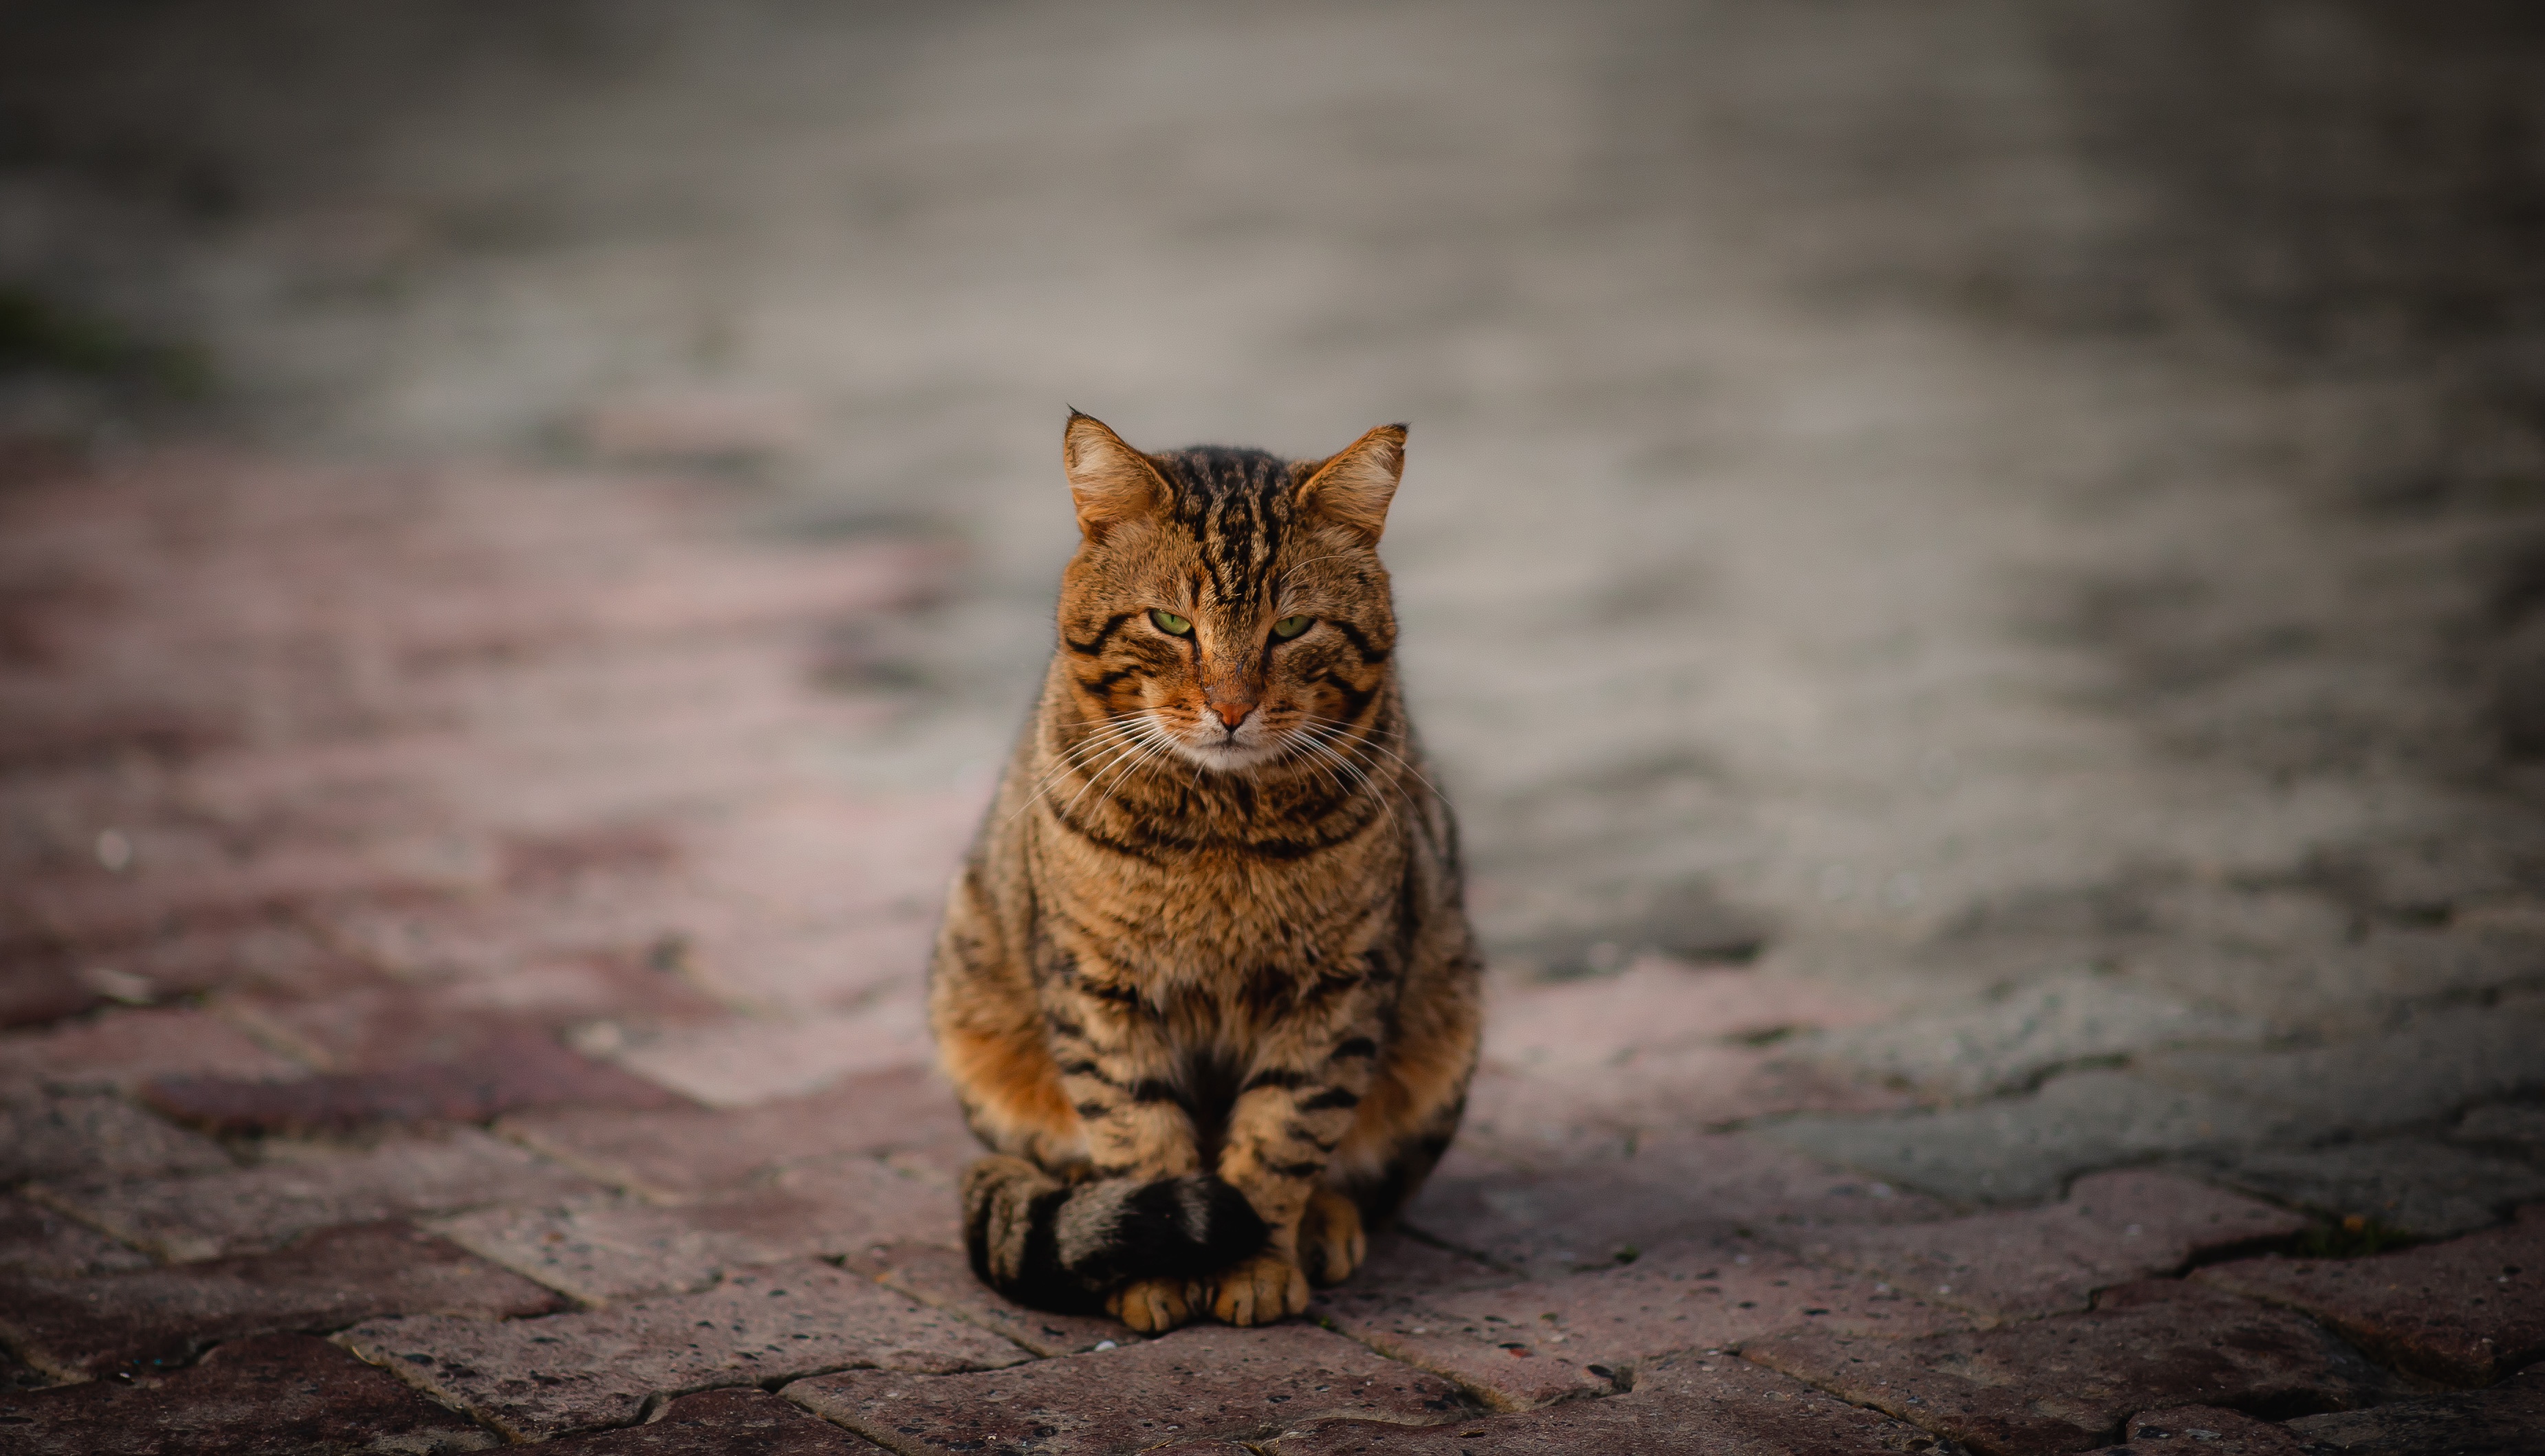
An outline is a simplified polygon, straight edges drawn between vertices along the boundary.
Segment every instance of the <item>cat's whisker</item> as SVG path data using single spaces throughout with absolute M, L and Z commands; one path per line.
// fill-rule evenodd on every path
M 1046 793 L 1052 785 L 1074 768 L 1084 768 L 1083 756 L 1091 744 L 1097 745 L 1100 753 L 1108 750 L 1126 739 L 1130 733 L 1129 725 L 1115 721 L 1107 723 L 1059 755 L 1061 762 L 1043 775 L 1029 790 L 1024 804 L 1008 818 L 1009 823 L 1020 817 Z
M 1353 782 L 1360 787 L 1370 789 L 1382 809 L 1387 815 L 1392 826 L 1398 822 L 1390 795 L 1377 785 L 1371 774 L 1364 768 L 1348 761 L 1329 746 L 1312 739 L 1301 739 L 1311 749 L 1345 770 Z M 1351 792 L 1339 786 L 1339 792 Z
M 1114 774 L 1117 784 L 1125 779 L 1143 764 L 1175 748 L 1175 739 L 1144 712 L 1135 721 L 1141 741 L 1136 747 L 1140 752 L 1127 752 L 1108 761 L 1106 768 L 1098 770 L 1070 801 L 1057 812 L 1064 820 L 1087 793 L 1098 786 L 1107 773 L 1118 769 Z
M 1355 745 L 1369 748 L 1392 759 L 1443 803 L 1447 802 L 1445 794 L 1425 775 L 1422 770 L 1411 759 L 1368 736 L 1355 739 Z M 1303 712 L 1301 716 L 1305 721 L 1332 726 L 1336 730 L 1334 737 L 1338 739 L 1355 726 L 1345 721 Z
M 1026 803 L 1010 816 L 1011 822 L 1030 808 L 1073 769 L 1093 774 L 1099 773 L 1141 745 L 1136 720 L 1125 721 L 1117 720 L 1092 734 L 1063 756 L 1064 762 L 1044 776 L 1027 796 Z M 1099 764 L 1092 768 L 1079 757 L 1090 743 L 1098 745 Z

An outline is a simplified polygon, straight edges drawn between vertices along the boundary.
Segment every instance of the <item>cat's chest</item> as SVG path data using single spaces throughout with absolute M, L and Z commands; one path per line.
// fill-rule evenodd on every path
M 1266 863 L 1241 856 L 1194 856 L 1185 862 L 1115 866 L 1110 873 L 1081 877 L 1060 897 L 1071 903 L 1071 920 L 1087 930 L 1098 958 L 1154 985 L 1201 983 L 1271 971 L 1313 972 L 1356 959 L 1382 930 L 1394 902 L 1391 858 L 1384 851 L 1321 856 L 1304 863 Z

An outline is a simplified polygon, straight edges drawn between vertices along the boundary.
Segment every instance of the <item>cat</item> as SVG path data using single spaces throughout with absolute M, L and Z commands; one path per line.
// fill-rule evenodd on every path
M 1397 624 L 1377 546 L 1402 469 L 1405 426 L 1379 426 L 1326 460 L 1290 462 L 1259 450 L 1207 446 L 1144 455 L 1093 417 L 1071 412 L 1062 454 L 1082 539 L 1061 580 L 1057 644 L 1039 700 L 950 892 L 930 974 L 931 1028 L 970 1128 L 990 1152 L 960 1181 L 966 1248 L 980 1279 L 1018 1302 L 1062 1312 L 1103 1310 L 1146 1334 L 1206 1314 L 1234 1326 L 1264 1324 L 1304 1310 L 1310 1283 L 1340 1283 L 1366 1255 L 1366 1231 L 1393 1215 L 1437 1163 L 1457 1127 L 1478 1054 L 1482 969 L 1464 908 L 1453 819 L 1425 776 L 1394 670 Z

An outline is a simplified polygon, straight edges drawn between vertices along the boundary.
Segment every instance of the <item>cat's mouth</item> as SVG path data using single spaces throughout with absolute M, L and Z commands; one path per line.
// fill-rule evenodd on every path
M 1242 772 L 1256 768 L 1275 757 L 1275 748 L 1265 740 L 1270 736 L 1252 720 L 1231 731 L 1205 718 L 1187 731 L 1171 734 L 1180 755 L 1196 766 L 1222 772 Z

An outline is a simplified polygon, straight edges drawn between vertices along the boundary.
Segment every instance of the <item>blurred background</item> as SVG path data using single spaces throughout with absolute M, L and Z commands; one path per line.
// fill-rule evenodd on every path
M 1417 714 L 1467 826 L 1480 921 L 1512 974 L 1596 975 L 1646 952 L 1946 993 L 2084 962 L 2178 995 L 2264 1011 L 2320 947 L 2534 920 L 2545 818 L 2545 11 L 2510 0 L 2145 0 L 1491 4 L 910 4 L 11 0 L 0 21 L 0 432 L 103 458 L 209 436 L 299 459 L 665 470 L 706 482 L 744 535 L 922 538 L 960 551 L 948 589 L 833 646 L 826 671 L 890 708 L 825 740 L 824 771 L 862 790 L 983 790 L 1048 653 L 1054 575 L 1073 544 L 1056 448 L 1071 404 L 1153 448 L 1208 441 L 1322 454 L 1375 422 L 1412 421 L 1411 464 L 1388 536 Z

